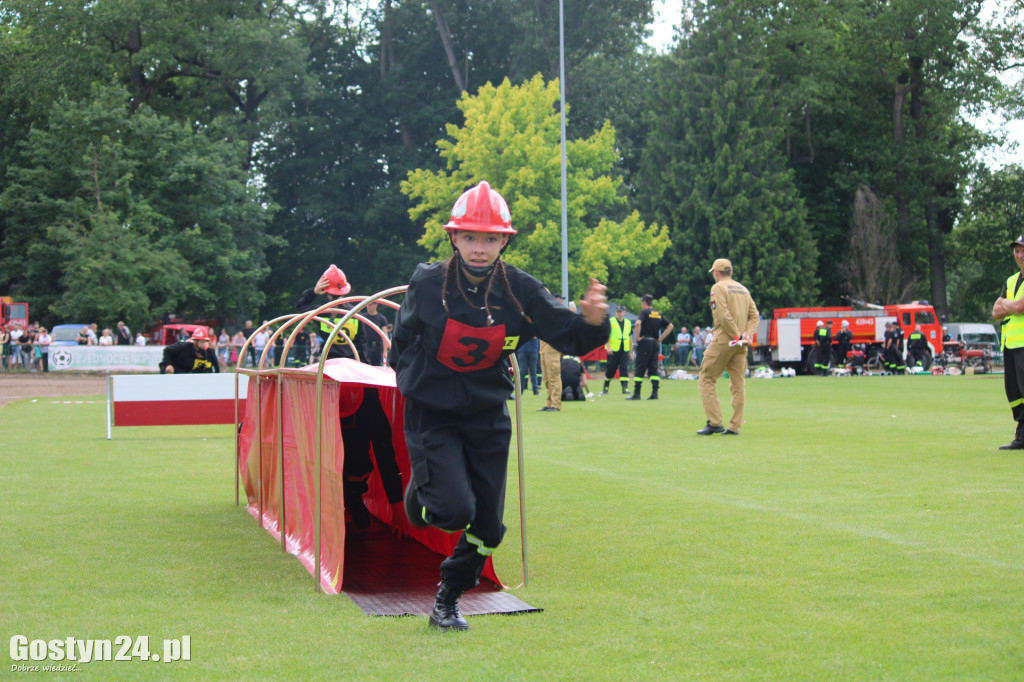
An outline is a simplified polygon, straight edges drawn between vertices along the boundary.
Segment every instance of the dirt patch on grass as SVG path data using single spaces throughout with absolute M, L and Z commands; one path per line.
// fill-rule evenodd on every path
M 107 388 L 107 376 L 103 374 L 87 374 L 63 372 L 29 373 L 22 371 L 0 372 L 0 407 L 11 401 L 29 398 L 92 395 L 101 394 L 105 396 Z

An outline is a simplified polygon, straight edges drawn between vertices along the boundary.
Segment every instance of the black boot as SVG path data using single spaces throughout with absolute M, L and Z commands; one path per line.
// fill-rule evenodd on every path
M 463 593 L 442 581 L 440 588 L 436 595 L 434 607 L 429 617 L 429 627 L 438 628 L 442 631 L 446 631 L 450 629 L 461 630 L 468 630 L 469 626 L 466 620 L 461 616 L 458 606 L 458 601 Z
M 371 525 L 371 515 L 366 506 L 362 496 L 368 489 L 366 482 L 361 480 L 346 480 L 344 484 L 344 501 L 346 509 L 349 513 L 356 528 L 362 530 L 366 530 Z
M 658 400 L 659 382 L 652 382 L 652 392 L 648 399 L 649 400 Z
M 641 393 L 642 382 L 637 381 L 639 382 L 635 382 L 634 394 L 626 398 L 626 400 L 641 400 L 640 391 Z
M 628 385 L 628 381 L 623 381 L 621 382 L 622 392 L 624 394 L 628 394 L 629 392 Z
M 1011 443 L 999 447 L 1000 450 L 1017 450 L 1024 449 L 1024 422 L 1018 422 L 1014 438 Z

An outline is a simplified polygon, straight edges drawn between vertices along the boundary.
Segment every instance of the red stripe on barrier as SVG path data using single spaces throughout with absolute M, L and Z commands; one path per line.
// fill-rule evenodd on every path
M 213 424 L 233 424 L 235 419 L 234 400 L 190 400 L 188 401 L 144 401 L 114 402 L 113 406 L 114 426 L 200 425 Z M 244 416 L 245 401 L 239 399 L 238 416 Z

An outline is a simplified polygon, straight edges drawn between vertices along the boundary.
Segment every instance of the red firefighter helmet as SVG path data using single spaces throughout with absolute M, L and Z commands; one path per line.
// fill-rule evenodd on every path
M 351 291 L 351 287 L 343 271 L 332 263 L 322 276 L 330 280 L 330 285 L 325 287 L 324 291 L 333 295 L 343 296 Z
M 205 327 L 197 327 L 193 332 L 190 339 L 192 341 L 210 341 L 211 339 L 208 329 Z
M 483 181 L 461 195 L 452 209 L 449 222 L 444 226 L 447 231 L 462 230 L 515 234 L 516 230 L 512 228 L 510 211 L 503 197 L 486 182 Z

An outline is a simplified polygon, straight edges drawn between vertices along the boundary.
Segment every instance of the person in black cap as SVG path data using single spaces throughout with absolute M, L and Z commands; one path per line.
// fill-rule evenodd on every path
M 634 346 L 636 350 L 634 370 L 634 394 L 625 400 L 640 400 L 641 389 L 645 376 L 650 378 L 652 390 L 648 400 L 658 400 L 660 381 L 658 366 L 662 343 L 675 326 L 652 307 L 653 295 L 645 294 L 641 300 L 641 312 L 634 326 Z
M 1012 242 L 1013 256 L 1019 271 L 1010 276 L 993 306 L 992 317 L 1001 323 L 1001 338 L 1004 355 L 1004 389 L 1016 427 L 1014 438 L 1010 443 L 999 448 L 1005 450 L 1013 450 L 1024 449 L 1024 285 L 1024 235 L 1020 235 Z

